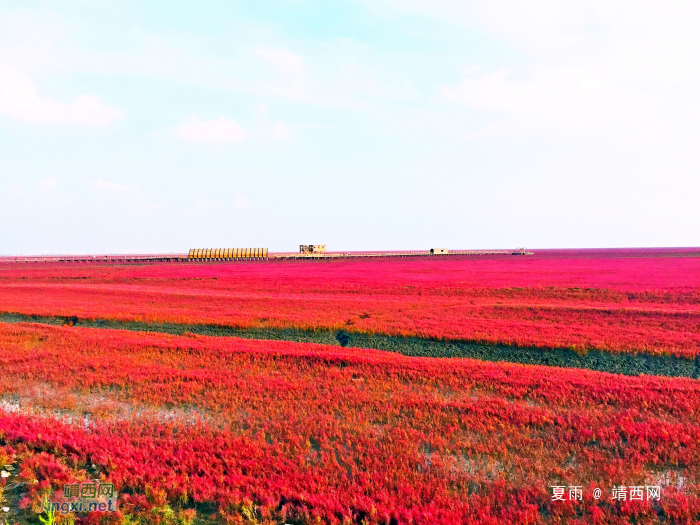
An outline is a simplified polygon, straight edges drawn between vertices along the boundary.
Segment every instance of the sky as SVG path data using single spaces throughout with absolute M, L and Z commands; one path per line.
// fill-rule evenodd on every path
M 185 252 L 196 247 L 266 247 L 273 251 L 295 251 L 300 244 L 326 244 L 329 250 L 534 248 L 700 246 L 700 3 L 692 1 L 529 0 L 358 0 L 174 1 L 0 0 L 0 254 Z

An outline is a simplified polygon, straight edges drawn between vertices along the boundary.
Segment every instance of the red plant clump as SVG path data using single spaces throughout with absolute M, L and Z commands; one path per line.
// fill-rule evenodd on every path
M 696 380 L 653 377 L 628 377 L 587 371 L 450 359 L 411 358 L 387 353 L 310 344 L 24 325 L 0 325 L 0 400 L 0 438 L 17 450 L 49 453 L 22 468 L 42 480 L 50 470 L 63 479 L 72 477 L 59 464 L 80 470 L 93 465 L 122 492 L 122 513 L 134 512 L 165 504 L 216 503 L 220 517 L 231 520 L 251 512 L 262 522 L 393 523 L 626 523 L 687 522 L 700 516 L 700 389 Z M 612 502 L 611 488 L 618 485 L 662 485 L 661 500 Z M 553 485 L 584 486 L 582 502 L 552 501 Z M 597 501 L 591 494 L 595 487 L 602 487 L 605 496 Z
M 465 340 L 547 348 L 566 348 L 666 354 L 695 358 L 700 352 L 700 255 L 697 250 L 625 250 L 562 252 L 538 252 L 532 256 L 468 257 L 371 260 L 187 264 L 157 264 L 137 267 L 68 265 L 5 265 L 0 268 L 0 310 L 5 312 L 132 321 L 217 324 L 228 326 L 343 330 L 353 332 Z

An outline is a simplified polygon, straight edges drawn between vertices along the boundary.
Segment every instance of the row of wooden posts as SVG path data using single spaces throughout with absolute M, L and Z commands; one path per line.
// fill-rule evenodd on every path
M 220 249 L 191 249 L 189 252 L 189 259 L 196 260 L 218 260 L 241 259 L 268 259 L 268 248 L 222 248 Z

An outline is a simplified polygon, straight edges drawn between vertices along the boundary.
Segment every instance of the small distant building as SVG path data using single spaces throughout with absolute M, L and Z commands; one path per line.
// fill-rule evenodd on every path
M 449 254 L 449 250 L 448 249 L 440 248 L 434 248 L 430 249 L 430 254 L 432 255 Z
M 305 254 L 318 254 L 326 252 L 326 245 L 300 245 L 300 253 Z

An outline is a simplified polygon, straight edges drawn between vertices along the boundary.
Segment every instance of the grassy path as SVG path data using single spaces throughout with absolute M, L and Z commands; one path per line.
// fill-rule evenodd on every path
M 636 355 L 595 350 L 582 353 L 560 348 L 548 349 L 477 343 L 469 341 L 450 341 L 379 335 L 370 335 L 340 331 L 267 328 L 252 328 L 246 329 L 200 324 L 152 323 L 106 320 L 97 320 L 48 316 L 35 316 L 12 313 L 0 313 L 0 323 L 35 323 L 55 325 L 72 324 L 79 327 L 112 329 L 173 334 L 177 335 L 187 333 L 220 337 L 234 337 L 261 340 L 280 340 L 382 350 L 411 356 L 465 358 L 470 358 L 488 361 L 503 361 L 515 363 L 575 368 L 628 375 L 654 375 L 659 376 L 700 378 L 700 357 L 692 360 L 673 356 L 657 356 L 640 353 Z

